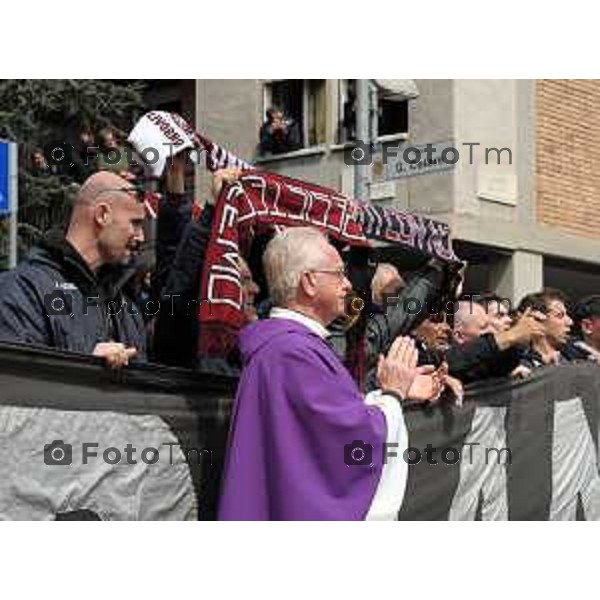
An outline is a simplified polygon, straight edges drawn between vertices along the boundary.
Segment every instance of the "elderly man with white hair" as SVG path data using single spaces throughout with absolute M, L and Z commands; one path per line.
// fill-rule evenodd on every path
M 398 337 L 386 357 L 380 356 L 378 368 L 379 390 L 363 398 L 356 384 L 327 341 L 327 326 L 344 312 L 346 296 L 351 290 L 340 255 L 319 230 L 305 227 L 288 229 L 270 241 L 264 255 L 264 265 L 270 295 L 274 305 L 270 317 L 247 326 L 240 335 L 239 344 L 243 359 L 243 370 L 234 407 L 218 517 L 225 520 L 327 520 L 396 519 L 402 502 L 407 474 L 407 465 L 401 455 L 407 447 L 407 434 L 403 419 L 401 403 L 409 398 L 416 401 L 438 398 L 442 385 L 431 367 L 417 367 L 417 354 L 412 340 Z

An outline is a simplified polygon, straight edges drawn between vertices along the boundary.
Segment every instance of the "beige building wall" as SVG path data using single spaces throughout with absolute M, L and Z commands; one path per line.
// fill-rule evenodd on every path
M 537 80 L 535 89 L 537 110 L 535 124 L 537 135 L 536 162 L 537 196 L 536 201 L 536 216 L 539 223 L 555 229 L 591 239 L 600 240 L 600 170 L 597 165 L 600 154 L 600 80 Z
M 600 80 L 447 80 L 415 80 L 420 96 L 409 102 L 409 132 L 393 141 L 394 146 L 452 142 L 461 152 L 461 159 L 452 170 L 419 175 L 385 182 L 375 172 L 371 201 L 427 215 L 451 224 L 454 239 L 485 249 L 498 250 L 504 257 L 487 268 L 489 283 L 514 300 L 542 286 L 545 259 L 556 257 L 600 266 L 600 173 L 593 163 L 600 146 Z M 257 159 L 258 131 L 264 116 L 264 80 L 196 80 L 196 121 L 200 130 L 241 157 L 256 162 L 258 167 L 352 193 L 354 168 L 344 165 L 343 146 L 335 144 L 338 121 L 338 80 L 326 80 L 326 143 L 281 157 Z M 507 151 L 500 154 L 500 165 L 495 151 L 484 152 L 492 148 L 510 148 L 513 164 L 509 164 Z M 208 193 L 206 174 L 200 174 L 200 194 Z M 465 142 L 480 143 L 473 150 L 473 165 Z

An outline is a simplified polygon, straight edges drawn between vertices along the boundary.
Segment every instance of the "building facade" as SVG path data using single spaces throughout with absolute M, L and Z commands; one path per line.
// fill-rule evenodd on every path
M 559 287 L 574 297 L 599 291 L 600 259 L 600 176 L 594 169 L 594 152 L 600 143 L 600 80 L 372 80 L 371 131 L 374 152 L 370 167 L 369 200 L 418 213 L 449 223 L 458 254 L 469 262 L 467 288 L 472 291 L 495 290 L 516 302 L 525 294 L 545 286 Z M 328 186 L 353 195 L 356 167 L 347 163 L 346 147 L 357 135 L 354 111 L 355 80 L 195 80 L 195 119 L 198 129 L 213 140 L 264 169 Z M 298 129 L 302 148 L 283 154 L 261 156 L 258 146 L 258 132 L 268 106 L 278 105 Z M 207 193 L 205 177 L 200 176 L 200 193 Z

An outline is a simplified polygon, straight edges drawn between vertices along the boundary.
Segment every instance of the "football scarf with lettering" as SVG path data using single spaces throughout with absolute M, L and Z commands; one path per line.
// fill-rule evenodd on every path
M 370 246 L 370 240 L 383 239 L 405 245 L 446 262 L 459 262 L 452 249 L 447 226 L 412 215 L 378 207 L 366 207 L 330 189 L 278 175 L 253 170 L 245 172 L 234 184 L 224 186 L 216 203 L 211 235 L 203 268 L 199 304 L 199 314 L 201 335 L 199 349 L 201 355 L 225 355 L 234 347 L 237 334 L 244 322 L 242 285 L 238 260 L 239 255 L 248 255 L 253 237 L 257 233 L 284 227 L 311 226 L 318 228 L 331 238 L 352 246 Z
M 201 336 L 199 350 L 201 355 L 226 355 L 234 346 L 237 333 L 244 322 L 240 274 L 237 260 L 240 253 L 247 254 L 255 232 L 281 227 L 298 226 L 315 226 L 334 239 L 355 246 L 369 245 L 370 241 L 381 241 L 401 245 L 447 263 L 459 263 L 451 244 L 449 228 L 446 224 L 395 209 L 354 201 L 333 190 L 305 182 L 255 170 L 253 166 L 199 133 L 176 113 L 153 111 L 141 117 L 128 138 L 156 177 L 161 176 L 169 159 L 186 149 L 196 163 L 204 153 L 206 168 L 211 172 L 226 168 L 241 168 L 247 172 L 235 185 L 224 186 L 216 205 L 211 236 L 203 269 L 199 308 Z

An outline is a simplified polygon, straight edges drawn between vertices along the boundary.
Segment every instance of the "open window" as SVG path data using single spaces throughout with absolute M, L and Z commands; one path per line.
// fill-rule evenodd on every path
M 370 123 L 373 138 L 408 133 L 409 124 L 408 111 L 408 101 L 417 96 L 418 92 L 413 80 L 370 80 Z M 356 80 L 340 79 L 338 83 L 338 121 L 337 142 L 342 144 L 356 139 Z
M 338 121 L 337 142 L 343 144 L 356 139 L 356 80 L 350 79 L 338 79 Z
M 379 96 L 378 99 L 378 129 L 377 133 L 378 137 L 392 135 L 408 133 L 408 100 L 393 100 Z
M 320 145 L 326 143 L 326 103 L 325 80 L 313 79 L 303 80 L 295 79 L 276 80 L 266 83 L 264 89 L 264 112 L 273 107 L 278 108 L 283 114 L 283 121 L 288 137 L 274 152 L 272 146 L 261 153 L 289 151 Z M 265 124 L 269 118 L 265 115 Z
M 376 79 L 371 82 L 377 96 L 377 119 L 378 123 L 377 132 L 378 137 L 408 133 L 409 128 L 408 107 L 409 100 L 418 97 L 418 91 L 414 80 L 410 79 Z

